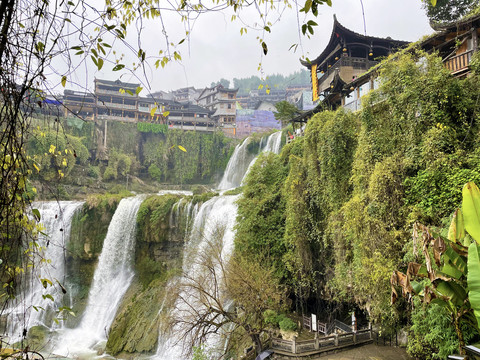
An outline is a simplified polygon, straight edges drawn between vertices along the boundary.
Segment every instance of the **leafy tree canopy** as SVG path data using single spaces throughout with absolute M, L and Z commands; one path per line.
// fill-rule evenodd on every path
M 459 19 L 470 12 L 479 4 L 479 0 L 437 0 L 436 2 L 428 0 L 423 0 L 423 7 L 425 10 L 427 15 L 431 22 L 451 22 Z

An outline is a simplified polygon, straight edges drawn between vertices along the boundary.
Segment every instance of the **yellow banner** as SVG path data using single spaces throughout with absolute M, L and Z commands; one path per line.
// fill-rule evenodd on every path
M 319 99 L 318 86 L 317 70 L 317 66 L 316 64 L 312 64 L 311 68 L 311 72 L 312 90 L 312 101 L 314 102 L 318 100 Z

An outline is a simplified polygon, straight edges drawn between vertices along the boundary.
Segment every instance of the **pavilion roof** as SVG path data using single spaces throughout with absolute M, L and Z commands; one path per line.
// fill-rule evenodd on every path
M 340 23 L 334 14 L 334 20 L 333 27 L 329 42 L 321 54 L 316 59 L 308 61 L 301 60 L 302 65 L 303 65 L 310 69 L 313 64 L 320 66 L 324 65 L 329 59 L 337 54 L 343 47 L 347 47 L 353 45 L 358 45 L 367 46 L 373 48 L 382 48 L 388 50 L 393 50 L 399 48 L 408 44 L 408 42 L 399 40 L 394 40 L 390 38 L 382 38 L 363 35 L 355 32 L 347 28 Z

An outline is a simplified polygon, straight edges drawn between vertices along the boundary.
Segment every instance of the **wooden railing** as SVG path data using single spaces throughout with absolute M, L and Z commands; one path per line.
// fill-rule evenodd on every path
M 303 325 L 304 329 L 311 331 L 313 331 L 311 317 L 303 316 Z M 327 324 L 319 321 L 317 321 L 317 331 L 325 335 L 327 335 Z
M 473 53 L 473 50 L 472 50 L 462 53 L 450 58 L 445 61 L 445 67 L 453 74 L 454 74 L 467 70 L 470 63 L 471 57 Z
M 307 353 L 311 354 L 338 349 L 352 345 L 362 344 L 368 342 L 373 341 L 372 333 L 372 329 L 366 329 L 364 330 L 360 330 L 356 332 L 351 332 L 342 334 L 338 334 L 322 337 L 318 337 L 314 339 L 301 341 L 272 338 L 271 347 L 273 351 L 294 354 L 303 354 Z

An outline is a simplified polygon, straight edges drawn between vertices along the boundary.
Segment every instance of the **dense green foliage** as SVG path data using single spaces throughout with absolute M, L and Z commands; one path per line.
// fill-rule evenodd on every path
M 281 194 L 281 186 L 287 173 L 287 168 L 280 158 L 272 153 L 260 155 L 251 170 L 247 178 L 242 198 L 238 200 L 239 206 L 237 227 L 235 247 L 243 254 L 258 259 L 262 257 L 271 263 L 275 264 L 277 271 L 277 276 L 282 277 L 288 276 L 282 266 L 282 257 L 285 252 L 285 245 L 282 239 L 284 230 L 285 214 L 285 202 Z
M 27 147 L 31 160 L 31 168 L 39 169 L 33 174 L 48 181 L 62 178 L 69 175 L 77 164 L 82 165 L 86 164 L 89 157 L 88 149 L 82 144 L 82 139 L 71 135 L 62 134 L 58 131 L 47 129 L 36 129 L 30 138 Z
M 107 181 L 112 180 L 122 179 L 133 173 L 132 164 L 135 165 L 136 161 L 135 156 L 126 154 L 114 148 L 113 147 L 109 153 L 109 158 L 108 165 L 105 169 L 103 176 L 103 179 Z
M 287 101 L 281 101 L 275 104 L 275 105 L 277 112 L 273 112 L 276 119 L 281 121 L 283 125 L 284 124 L 288 123 L 293 118 L 301 113 L 295 105 Z
M 100 181 L 128 183 L 128 175 L 154 181 L 179 184 L 192 183 L 208 183 L 217 182 L 233 150 L 232 141 L 219 132 L 209 134 L 176 130 L 167 131 L 167 125 L 152 123 L 128 123 L 113 121 L 97 123 L 74 118 L 63 119 L 62 127 L 49 127 L 41 123 L 30 138 L 27 148 L 31 165 L 35 168 L 34 177 L 47 180 L 60 180 L 64 184 L 93 184 L 83 179 L 87 176 Z M 106 128 L 107 147 L 104 146 Z
M 409 339 L 407 347 L 407 351 L 410 356 L 428 360 L 433 359 L 445 359 L 450 355 L 458 351 L 458 339 L 456 335 L 455 330 L 451 323 L 451 319 L 450 315 L 446 309 L 440 306 L 433 304 L 430 306 L 425 306 L 418 301 L 416 301 L 411 317 L 412 325 L 410 328 Z
M 137 214 L 137 229 L 139 237 L 142 241 L 151 242 L 162 242 L 168 240 L 169 230 L 169 215 L 173 206 L 179 199 L 179 197 L 174 195 L 166 195 L 162 196 L 152 196 L 143 201 Z
M 148 170 L 149 175 L 154 179 L 160 182 L 167 182 L 180 184 L 196 182 L 211 182 L 218 177 L 227 164 L 230 153 L 231 146 L 230 145 L 231 139 L 226 138 L 222 133 L 204 134 L 192 132 L 185 132 L 178 130 L 171 130 L 161 139 L 153 134 L 144 134 L 143 151 L 143 161 L 144 165 Z M 187 152 L 180 150 L 177 145 L 181 145 Z
M 452 22 L 458 20 L 471 11 L 479 4 L 478 0 L 437 0 L 434 6 L 430 0 L 423 0 L 423 6 L 430 21 L 437 22 Z
M 460 202 L 462 186 L 466 181 L 478 180 L 480 173 L 477 110 L 477 99 L 480 93 L 477 75 L 461 80 L 452 77 L 437 56 L 413 51 L 385 61 L 378 70 L 380 87 L 362 99 L 363 110 L 347 114 L 343 110 L 319 113 L 309 120 L 304 137 L 284 147 L 280 156 L 268 155 L 254 165 L 244 187 L 244 196 L 240 199 L 236 251 L 254 257 L 267 254 L 302 309 L 314 298 L 345 301 L 366 311 L 371 320 L 390 328 L 400 321 L 396 309 L 390 306 L 390 275 L 395 268 L 406 266 L 403 259 L 409 243 L 412 223 L 417 220 L 440 226 Z
M 141 132 L 148 133 L 166 133 L 168 129 L 168 125 L 164 124 L 160 124 L 144 122 L 138 122 L 137 125 L 137 130 Z

